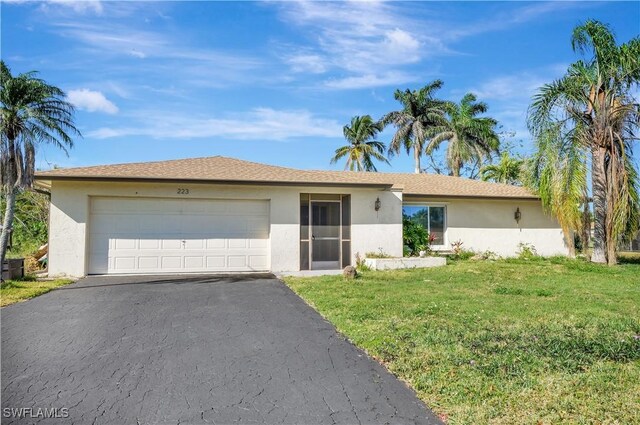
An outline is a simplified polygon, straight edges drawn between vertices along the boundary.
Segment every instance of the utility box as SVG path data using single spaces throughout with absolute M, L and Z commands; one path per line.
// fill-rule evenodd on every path
M 2 279 L 5 280 L 15 279 L 24 277 L 24 258 L 19 258 L 17 259 L 6 259 L 2 266 Z

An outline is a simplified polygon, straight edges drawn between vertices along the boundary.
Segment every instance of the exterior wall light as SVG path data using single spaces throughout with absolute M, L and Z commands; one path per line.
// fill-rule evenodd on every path
M 515 212 L 514 216 L 515 220 L 518 224 L 522 217 L 522 214 L 518 207 Z
M 381 202 L 379 198 L 379 197 L 375 200 L 374 207 L 375 211 L 379 211 L 381 207 Z

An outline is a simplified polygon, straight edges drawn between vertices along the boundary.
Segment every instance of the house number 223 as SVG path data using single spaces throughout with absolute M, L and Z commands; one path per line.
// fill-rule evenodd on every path
M 185 195 L 189 194 L 189 189 L 185 188 L 178 188 L 177 190 L 177 194 Z

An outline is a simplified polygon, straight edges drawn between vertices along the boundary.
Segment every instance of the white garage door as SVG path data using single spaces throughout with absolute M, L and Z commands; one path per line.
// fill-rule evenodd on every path
M 269 241 L 269 202 L 260 200 L 207 200 L 92 198 L 89 237 L 89 274 L 119 273 L 161 273 L 235 271 L 265 271 L 269 269 L 268 253 Z

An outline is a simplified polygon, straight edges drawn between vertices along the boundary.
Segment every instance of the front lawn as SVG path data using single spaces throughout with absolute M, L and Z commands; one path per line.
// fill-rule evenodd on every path
M 0 287 L 0 308 L 17 302 L 26 300 L 46 293 L 58 287 L 72 283 L 72 280 L 68 279 L 44 280 L 27 279 L 21 280 L 8 280 L 2 283 Z
M 625 264 L 611 268 L 593 265 L 579 260 L 552 259 L 542 260 L 460 261 L 441 268 L 366 273 L 356 281 L 346 281 L 340 276 L 309 278 L 287 278 L 286 283 L 324 316 L 336 325 L 337 329 L 412 386 L 425 403 L 449 423 L 517 423 L 521 424 L 582 423 L 640 423 L 640 264 Z

